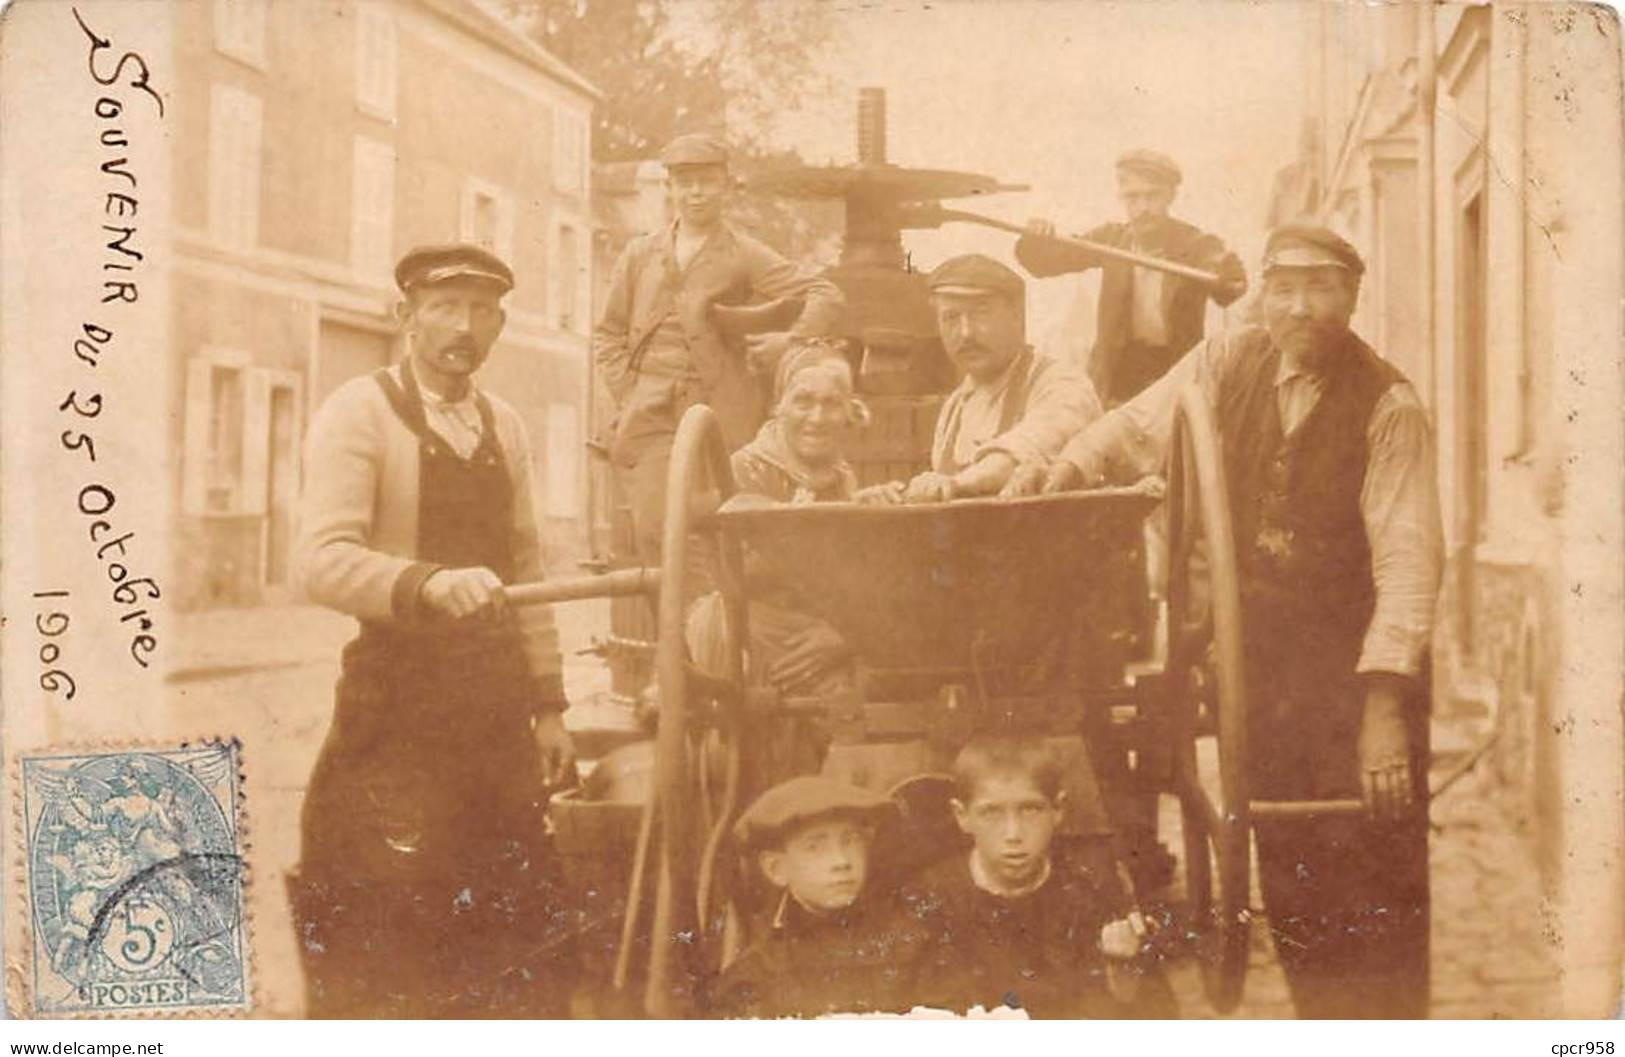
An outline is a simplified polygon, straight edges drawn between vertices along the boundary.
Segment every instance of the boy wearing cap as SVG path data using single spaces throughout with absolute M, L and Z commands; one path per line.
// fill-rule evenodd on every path
M 836 285 L 797 266 L 723 219 L 723 205 L 730 180 L 724 144 L 709 135 L 678 136 L 662 153 L 674 218 L 667 229 L 632 239 L 614 267 L 603 312 L 592 337 L 593 356 L 618 413 L 608 451 L 630 505 L 640 558 L 647 564 L 658 563 L 667 466 L 677 425 L 688 407 L 705 403 L 716 413 L 729 451 L 749 441 L 765 417 L 760 388 L 747 357 L 770 374 L 792 336 L 835 335 L 844 303 Z M 729 347 L 718 325 L 717 307 L 765 301 L 780 303 L 790 315 L 789 332 L 755 336 L 744 351 Z
M 919 934 L 891 915 L 866 890 L 875 835 L 896 810 L 887 798 L 824 776 L 800 776 L 768 790 L 740 817 L 734 833 L 741 849 L 754 859 L 764 879 L 778 894 L 766 933 L 724 970 L 712 992 L 708 1013 L 720 1017 L 811 1017 L 835 1013 L 904 1012 L 910 1008 L 910 975 L 917 960 Z
M 882 502 L 938 502 L 999 492 L 1017 465 L 1047 462 L 1067 440 L 1101 413 L 1091 383 L 1069 364 L 1035 352 L 1025 341 L 1025 287 L 1022 278 L 1006 265 L 980 254 L 966 254 L 944 262 L 926 279 L 939 334 L 950 359 L 965 375 L 938 412 L 931 453 L 931 468 L 905 484 L 894 482 L 864 490 L 863 499 Z
M 566 703 L 555 628 L 546 607 L 517 611 L 506 604 L 501 585 L 540 578 L 544 567 L 533 507 L 529 443 L 517 412 L 473 383 L 504 326 L 501 298 L 514 284 L 508 265 L 474 245 L 414 248 L 396 266 L 407 355 L 402 362 L 342 384 L 318 410 L 307 437 L 298 553 L 304 589 L 312 600 L 358 618 L 361 634 L 344 649 L 335 716 L 305 795 L 300 872 L 289 882 L 311 1017 L 544 1016 L 564 1012 L 571 984 L 550 852 L 542 839 L 547 788 L 569 772 L 572 750 L 560 716 Z
M 1302 1017 L 1416 1017 L 1427 1016 L 1429 903 L 1427 864 L 1428 649 L 1442 564 L 1442 544 L 1431 436 L 1425 412 L 1409 381 L 1349 329 L 1364 265 L 1354 247 L 1328 228 L 1290 224 L 1272 231 L 1266 244 L 1261 301 L 1266 324 L 1207 342 L 1187 355 L 1165 378 L 1082 433 L 1047 470 L 1019 473 L 1020 489 L 1062 490 L 1159 471 L 1166 456 L 1178 391 L 1194 381 L 1215 409 L 1234 521 L 1249 691 L 1249 775 L 1254 797 L 1277 800 L 1363 799 L 1366 812 L 1255 822 L 1262 894 L 1297 1010 Z
M 1216 237 L 1168 215 L 1183 174 L 1175 162 L 1161 153 L 1144 149 L 1125 152 L 1116 162 L 1119 196 L 1127 221 L 1099 225 L 1081 236 L 1086 240 L 1143 253 L 1218 274 L 1221 284 L 1210 287 L 1190 279 L 1100 257 L 1080 247 L 1053 240 L 1054 224 L 1036 219 L 1015 246 L 1016 259 L 1036 278 L 1102 268 L 1095 341 L 1088 370 L 1108 408 L 1131 398 L 1162 375 L 1204 335 L 1206 300 L 1226 307 L 1244 294 L 1248 286 L 1240 260 Z
M 1037 1018 L 1172 1016 L 1176 1011 L 1162 974 L 1135 963 L 1146 928 L 1115 883 L 1108 848 L 1091 864 L 1062 861 L 1051 854 L 1064 809 L 1063 766 L 1055 751 L 1041 738 L 1001 737 L 975 739 L 954 759 L 953 772 L 957 793 L 951 805 L 959 828 L 971 841 L 970 850 L 939 862 L 908 887 L 903 898 L 911 914 L 927 931 L 916 988 L 920 1003 L 961 1013 L 976 1006 L 1021 1008 Z

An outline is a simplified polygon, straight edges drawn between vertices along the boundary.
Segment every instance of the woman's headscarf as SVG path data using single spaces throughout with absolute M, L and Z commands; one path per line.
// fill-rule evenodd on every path
M 796 376 L 805 370 L 818 369 L 830 370 L 838 375 L 850 394 L 853 384 L 851 367 L 841 342 L 819 339 L 813 339 L 796 345 L 781 357 L 774 379 L 775 412 L 744 450 L 749 455 L 771 464 L 787 475 L 796 486 L 798 497 L 805 493 L 804 501 L 811 501 L 812 495 L 836 484 L 855 480 L 852 469 L 843 458 L 826 467 L 810 467 L 794 452 L 784 434 L 777 411 Z M 850 398 L 853 421 L 861 425 L 868 421 L 868 409 L 855 396 Z
M 779 362 L 774 381 L 774 395 L 775 407 L 783 398 L 795 376 L 803 370 L 818 367 L 837 370 L 844 376 L 844 382 L 849 392 L 853 385 L 851 367 L 841 343 L 825 339 L 813 339 L 798 344 L 785 353 Z

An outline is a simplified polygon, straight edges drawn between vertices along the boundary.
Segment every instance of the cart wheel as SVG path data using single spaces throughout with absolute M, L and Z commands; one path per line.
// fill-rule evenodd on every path
M 1186 733 L 1180 740 L 1180 786 L 1187 893 L 1200 935 L 1204 986 L 1212 1005 L 1221 1012 L 1231 1011 L 1241 998 L 1247 964 L 1250 833 L 1246 763 L 1246 709 L 1239 582 L 1228 498 L 1219 441 L 1205 397 L 1192 386 L 1180 394 L 1170 451 L 1168 489 L 1168 575 L 1169 683 L 1173 707 Z M 1207 794 L 1197 777 L 1196 738 L 1216 733 L 1221 790 L 1217 803 Z
M 701 836 L 692 807 L 698 800 L 695 765 L 704 761 L 691 759 L 689 731 L 691 712 L 687 681 L 686 611 L 694 593 L 693 580 L 702 570 L 692 568 L 691 539 L 733 487 L 729 461 L 715 416 L 707 406 L 691 407 L 678 426 L 669 465 L 663 530 L 655 664 L 659 709 L 655 756 L 655 792 L 660 808 L 658 872 L 651 940 L 650 968 L 644 999 L 647 1014 L 664 1019 L 680 1015 L 684 997 L 691 993 L 693 964 L 686 939 L 695 936 L 694 895 L 699 869 Z M 673 966 L 674 952 L 683 951 L 681 964 Z

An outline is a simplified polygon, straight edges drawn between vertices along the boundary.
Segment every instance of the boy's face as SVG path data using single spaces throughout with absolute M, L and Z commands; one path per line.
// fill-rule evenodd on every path
M 836 911 L 851 906 L 859 896 L 865 882 L 870 831 L 853 820 L 836 818 L 814 821 L 796 829 L 787 837 L 781 849 L 763 851 L 759 859 L 765 875 L 776 886 L 787 889 L 803 906 L 815 911 Z
M 1061 815 L 1060 804 L 1046 796 L 1030 776 L 1018 773 L 998 773 L 981 778 L 969 803 L 953 800 L 953 809 L 960 829 L 973 839 L 975 855 L 984 874 L 1002 887 L 1017 889 L 1030 884 L 1040 876 L 1048 860 L 1049 847 Z

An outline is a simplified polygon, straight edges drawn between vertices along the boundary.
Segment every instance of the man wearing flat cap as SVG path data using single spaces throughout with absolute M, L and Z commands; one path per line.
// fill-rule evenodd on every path
M 549 609 L 508 606 L 502 585 L 541 578 L 542 554 L 533 505 L 530 447 L 519 414 L 472 381 L 503 330 L 502 298 L 514 284 L 508 265 L 478 246 L 422 246 L 404 255 L 394 273 L 403 297 L 398 309 L 408 351 L 402 362 L 344 383 L 323 404 L 307 435 L 299 546 L 302 582 L 310 599 L 357 618 L 361 633 L 344 648 L 335 714 L 307 790 L 301 821 L 301 865 L 289 884 L 306 982 L 307 1014 L 317 1017 L 465 1017 L 558 1015 L 566 1010 L 571 981 L 565 918 L 543 824 L 548 789 L 570 771 L 572 750 L 560 716 L 566 705 L 556 633 Z
M 1326 228 L 1293 224 L 1270 233 L 1263 263 L 1264 324 L 1211 340 L 1189 353 L 1161 380 L 1081 433 L 1045 471 L 1022 471 L 1011 490 L 1063 490 L 1160 472 L 1167 454 L 1178 391 L 1194 383 L 1213 406 L 1222 443 L 1241 581 L 1251 795 L 1266 800 L 1364 800 L 1365 813 L 1255 821 L 1262 895 L 1297 1010 L 1302 1017 L 1421 1017 L 1427 1015 L 1429 902 L 1427 862 L 1428 650 L 1443 556 L 1435 471 L 1428 419 L 1409 381 L 1349 329 L 1364 265 L 1353 246 Z
M 614 267 L 603 312 L 593 334 L 593 356 L 618 412 L 609 453 L 631 508 L 640 557 L 647 565 L 658 562 L 667 465 L 678 422 L 689 407 L 705 403 L 716 413 L 730 451 L 751 439 L 766 414 L 759 374 L 768 378 L 794 336 L 834 336 L 844 303 L 836 285 L 799 267 L 722 218 L 729 177 L 726 147 L 711 135 L 691 134 L 674 139 L 662 153 L 675 220 L 665 230 L 632 239 Z M 751 336 L 742 347 L 728 342 L 722 318 L 746 305 L 756 305 L 763 320 L 772 320 L 776 331 Z
M 937 502 L 1000 492 L 1017 465 L 1045 463 L 1072 436 L 1100 414 L 1100 405 L 1087 378 L 1069 364 L 1038 353 L 1025 342 L 1025 292 L 1023 279 L 1007 266 L 982 254 L 968 254 L 945 261 L 926 280 L 941 339 L 950 359 L 965 377 L 948 396 L 938 415 L 931 452 L 931 468 L 906 484 L 895 482 L 866 489 L 859 497 L 869 501 Z
M 1216 274 L 1221 281 L 1215 285 L 1101 257 L 1083 248 L 1053 240 L 1054 224 L 1036 219 L 1015 246 L 1016 259 L 1036 278 L 1102 268 L 1095 339 L 1088 371 L 1108 408 L 1131 398 L 1158 378 L 1203 337 L 1207 300 L 1226 307 L 1247 291 L 1244 268 L 1217 237 L 1168 215 L 1183 174 L 1175 162 L 1161 153 L 1142 149 L 1125 152 L 1116 162 L 1119 197 L 1128 220 L 1100 225 L 1082 235 L 1082 239 L 1161 258 Z

